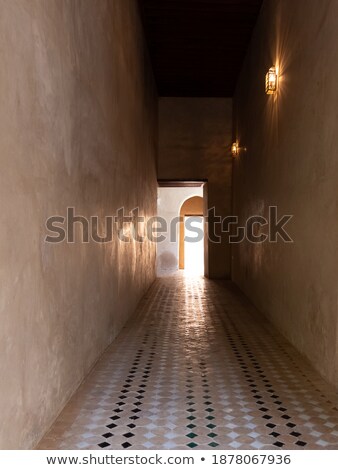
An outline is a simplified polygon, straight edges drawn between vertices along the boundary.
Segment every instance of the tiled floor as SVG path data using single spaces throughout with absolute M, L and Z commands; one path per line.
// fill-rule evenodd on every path
M 232 284 L 176 275 L 158 279 L 143 299 L 136 315 L 119 336 L 65 409 L 50 432 L 39 444 L 38 449 L 279 449 L 338 449 L 338 411 L 335 393 L 294 349 L 261 317 Z

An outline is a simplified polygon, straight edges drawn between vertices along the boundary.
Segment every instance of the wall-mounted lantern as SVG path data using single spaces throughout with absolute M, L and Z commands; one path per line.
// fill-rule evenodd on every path
M 275 65 L 268 70 L 268 71 L 266 75 L 265 84 L 265 88 L 266 94 L 272 94 L 276 93 L 278 84 L 278 76 L 277 71 Z
M 232 143 L 231 149 L 231 153 L 233 157 L 237 157 L 239 154 L 239 146 L 237 142 L 233 142 L 235 143 Z
M 239 156 L 241 152 L 246 152 L 248 148 L 239 146 L 239 144 L 236 140 L 231 146 L 231 153 L 233 157 L 235 157 Z

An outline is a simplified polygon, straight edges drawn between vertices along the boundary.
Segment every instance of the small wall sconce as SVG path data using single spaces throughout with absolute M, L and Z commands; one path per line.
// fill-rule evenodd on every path
M 236 157 L 240 155 L 241 151 L 244 152 L 248 151 L 246 147 L 240 147 L 237 141 L 233 143 L 231 147 L 231 153 L 233 157 Z
M 268 71 L 266 75 L 265 84 L 265 88 L 266 94 L 272 94 L 276 93 L 277 89 L 278 77 L 277 71 L 275 65 L 268 70 Z
M 237 142 L 233 142 L 235 143 L 232 143 L 231 149 L 231 153 L 233 157 L 235 157 L 239 155 L 239 146 Z

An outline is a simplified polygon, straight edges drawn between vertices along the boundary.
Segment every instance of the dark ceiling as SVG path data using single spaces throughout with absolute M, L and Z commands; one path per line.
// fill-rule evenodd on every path
M 158 89 L 159 96 L 221 97 L 229 97 L 233 96 L 235 86 L 257 17 L 263 0 L 139 0 L 144 28 Z

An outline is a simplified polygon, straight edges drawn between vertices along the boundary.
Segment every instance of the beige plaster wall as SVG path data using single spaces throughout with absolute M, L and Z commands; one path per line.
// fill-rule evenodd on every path
M 279 214 L 293 214 L 293 220 L 287 227 L 295 243 L 266 243 L 256 245 L 246 242 L 233 247 L 233 279 L 254 302 L 331 383 L 337 385 L 337 357 L 338 227 L 337 196 L 338 180 L 337 150 L 338 146 L 338 89 L 337 85 L 338 67 L 338 53 L 337 30 L 338 2 L 334 0 L 268 0 L 264 4 L 238 84 L 234 103 L 235 125 L 235 136 L 247 150 L 234 163 L 234 212 L 240 215 L 242 221 L 254 214 L 267 216 L 269 206 L 277 204 Z M 264 91 L 264 79 L 268 68 L 276 64 L 280 70 L 280 87 L 277 96 L 267 96 Z
M 157 98 L 146 56 L 136 2 L 132 0 L 0 0 L 0 202 L 0 325 L 0 449 L 30 448 L 39 440 L 101 354 L 117 334 L 154 278 L 155 274 L 155 247 L 148 244 L 123 244 L 116 239 L 104 245 L 78 243 L 53 245 L 44 243 L 46 218 L 54 214 L 65 215 L 67 206 L 74 206 L 77 213 L 85 216 L 111 214 L 124 205 L 129 211 L 138 205 L 142 214 L 152 217 L 156 212 L 156 174 Z
M 231 214 L 231 183 L 232 161 L 230 149 L 232 134 L 232 100 L 224 98 L 168 98 L 159 98 L 159 150 L 158 173 L 160 179 L 193 179 L 197 180 L 204 179 L 208 180 L 208 194 L 207 203 L 209 208 L 214 207 L 219 216 L 224 217 Z M 228 234 L 223 234 L 221 243 L 207 243 L 208 261 L 206 268 L 207 275 L 211 278 L 230 278 L 230 249 L 228 241 Z M 220 235 L 219 226 L 217 229 Z

